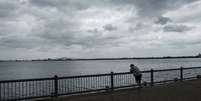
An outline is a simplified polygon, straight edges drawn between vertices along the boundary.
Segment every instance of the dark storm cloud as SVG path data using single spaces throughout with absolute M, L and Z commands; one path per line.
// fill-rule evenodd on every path
M 107 24 L 103 26 L 104 30 L 107 31 L 112 31 L 117 30 L 117 27 L 112 25 L 113 24 Z
M 190 27 L 183 25 L 168 25 L 164 27 L 163 30 L 165 32 L 183 32 L 188 31 L 192 29 L 192 27 Z
M 156 24 L 160 24 L 163 25 L 169 22 L 173 22 L 172 21 L 170 18 L 166 17 L 158 17 L 156 21 L 155 22 Z
M 178 8 L 183 5 L 186 4 L 197 1 L 199 0 L 113 0 L 111 1 L 121 5 L 122 4 L 127 4 L 136 6 L 138 10 L 138 14 L 142 16 L 143 17 L 153 17 L 157 16 L 156 17 L 160 16 L 165 12 L 169 10 L 172 10 Z

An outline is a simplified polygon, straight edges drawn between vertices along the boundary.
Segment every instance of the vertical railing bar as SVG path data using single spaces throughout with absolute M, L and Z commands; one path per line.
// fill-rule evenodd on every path
M 108 86 L 108 76 L 107 75 L 102 78 L 102 79 L 104 87 Z
M 91 89 L 92 88 L 91 83 L 91 78 L 89 78 L 89 89 Z
M 98 79 L 97 81 L 98 77 L 93 78 L 95 79 L 95 83 L 94 81 L 95 85 L 95 89 L 99 89 L 97 87 Z
M 46 84 L 47 86 L 47 95 L 51 96 L 51 92 L 50 88 L 51 82 L 50 81 L 52 80 L 47 80 Z
M 128 83 L 128 85 L 133 85 L 134 84 L 133 79 L 128 79 L 132 76 L 130 76 L 128 74 L 124 74 L 126 75 L 123 75 L 123 79 L 125 79 L 125 83 Z M 132 77 L 132 78 L 133 78 L 134 77 Z
M 29 82 L 25 81 L 25 97 L 28 97 L 28 91 L 27 88 L 28 90 L 27 83 Z
M 69 93 L 70 92 L 69 83 L 69 79 L 66 80 L 67 86 L 67 92 L 65 93 Z
M 62 87 L 62 81 L 58 80 L 58 91 L 56 92 L 62 91 L 60 92 L 64 91 L 62 89 L 63 85 Z
M 21 91 L 21 82 L 19 82 L 19 97 L 17 98 L 21 98 L 21 94 L 22 96 Z
M 124 80 L 125 75 L 123 75 L 122 74 L 121 79 L 123 82 L 124 85 L 126 83 L 125 78 Z M 118 85 L 121 86 L 121 84 Z
M 42 88 L 43 96 L 47 95 L 46 94 L 45 84 L 46 80 L 41 81 L 42 83 Z
M 64 80 L 64 93 L 66 93 L 66 87 L 67 83 L 66 85 L 66 80 Z
M 79 90 L 81 93 L 83 90 L 82 79 L 84 79 L 80 77 L 78 80 L 78 84 Z
M 85 88 L 84 83 L 84 78 L 81 79 L 81 84 L 79 85 L 83 85 L 84 89 Z M 83 91 L 84 91 L 83 87 L 82 90 Z
M 61 93 L 59 92 L 63 93 L 63 80 L 58 80 L 58 92 Z
M 114 88 L 114 74 L 115 73 L 111 72 L 111 90 L 115 89 Z
M 33 97 L 36 96 L 37 86 L 36 88 L 35 81 L 33 81 Z
M 101 85 L 103 85 L 101 81 L 101 77 L 98 77 L 98 83 L 99 81 L 98 86 L 98 88 L 101 88 Z
M 86 89 L 87 87 L 86 80 L 87 82 L 86 78 L 83 78 L 84 82 L 83 80 L 84 86 Z M 85 89 L 82 90 L 85 91 Z
M 13 82 L 12 85 L 12 99 L 16 99 L 14 98 L 15 94 L 14 95 L 15 92 L 15 87 L 14 86 L 15 82 Z
M 37 81 L 38 83 L 37 82 L 38 86 L 38 91 L 39 91 L 37 96 L 41 96 L 42 95 L 41 88 L 41 81 Z
M 71 78 L 70 81 L 71 82 L 70 85 L 71 92 L 74 92 L 74 78 Z
M 31 91 L 31 95 L 33 98 L 34 94 L 34 83 L 35 82 L 31 81 L 32 90 Z
M 74 81 L 75 85 L 74 83 L 75 91 L 75 92 L 78 90 L 77 85 L 77 78 L 74 78 L 75 83 Z
M 10 87 L 10 83 L 7 83 L 7 88 L 8 96 L 8 100 L 10 97 L 10 93 L 9 88 L 10 90 L 9 85 Z
M 22 82 L 22 98 L 24 98 L 24 82 Z
M 150 71 L 151 75 L 151 86 L 153 86 L 154 82 L 154 70 L 153 69 L 150 70 L 151 72 Z
M 86 78 L 86 82 L 85 83 L 87 88 L 89 88 L 89 81 L 88 83 L 89 79 L 90 78 Z
M 54 77 L 55 81 L 54 82 L 54 87 L 55 89 L 54 88 L 55 92 L 54 97 L 58 97 L 58 76 L 56 74 Z
M 77 82 L 75 84 L 77 89 L 76 90 L 76 91 L 80 91 L 78 84 L 78 79 L 80 78 L 76 78 L 75 81 Z
M 36 94 L 35 89 L 36 91 L 35 81 L 33 81 L 33 97 L 36 95 L 35 92 Z
M 3 83 L 3 90 L 4 88 L 3 93 L 3 100 L 6 100 L 5 94 L 6 96 L 5 92 L 6 93 L 5 91 L 6 87 L 5 88 L 5 83 Z
M 2 85 L 1 87 L 2 83 L 0 83 L 0 100 L 4 100 L 2 98 Z
M 120 86 L 123 81 L 123 85 L 124 83 L 123 78 L 122 80 L 123 75 L 115 75 L 114 80 L 115 84 L 114 82 L 115 85 L 113 86 L 116 87 Z M 116 82 L 119 81 L 121 82 Z
M 72 79 L 69 79 L 70 84 L 69 82 L 69 89 L 71 90 L 69 90 L 71 94 L 72 90 Z
M 50 92 L 47 92 L 51 95 L 49 96 L 52 96 L 51 92 L 52 94 L 51 89 L 51 80 L 48 80 L 47 84 L 48 86 L 48 91 Z
M 93 82 L 93 77 L 89 77 L 92 79 L 90 81 L 91 85 L 91 89 L 93 89 L 93 84 L 92 80 Z
M 81 83 L 82 79 L 82 78 L 79 78 L 78 81 L 78 86 L 81 93 L 82 91 L 83 86 L 81 86 L 82 81 Z
M 53 80 L 51 82 L 51 94 L 53 98 L 54 96 L 54 88 L 55 90 L 54 85 L 54 77 Z
M 40 81 L 40 90 L 41 94 L 38 96 L 43 96 L 44 95 L 43 88 L 43 81 Z
M 183 81 L 183 67 L 180 67 L 180 81 Z
M 7 92 L 8 96 L 7 96 L 9 100 L 10 95 L 9 88 L 9 83 L 7 83 Z
M 47 82 L 49 80 L 45 80 L 44 83 L 45 95 L 47 96 L 48 95 L 48 91 Z
M 74 88 L 75 90 L 74 85 L 74 78 L 71 79 L 72 84 L 71 85 L 72 89 L 71 92 L 74 92 Z
M 122 74 L 121 79 L 124 85 L 126 82 L 124 78 L 125 75 L 123 75 Z M 121 86 L 121 84 L 117 85 L 120 86 Z
M 10 100 L 12 95 L 11 88 L 11 83 L 8 83 L 8 90 L 9 94 L 9 98 Z
M 42 93 L 38 96 L 43 96 L 44 95 L 43 88 L 43 81 L 39 81 L 40 83 L 40 91 Z
M 36 86 L 36 94 L 35 92 L 36 95 L 34 96 L 38 96 L 38 89 L 39 91 L 38 87 L 39 89 L 38 82 L 36 81 L 34 81 Z
M 36 88 L 37 92 L 36 90 L 36 96 L 40 95 L 38 94 L 39 90 L 39 86 L 37 81 L 35 81 Z
M 42 81 L 38 81 L 39 83 L 39 96 L 42 96 L 43 95 L 42 88 Z
M 45 83 L 46 87 L 46 95 L 51 96 L 50 90 L 49 87 L 49 83 L 50 85 L 49 81 L 51 80 L 46 80 L 46 85 Z
M 96 83 L 95 81 L 96 87 L 96 89 L 99 89 L 99 79 L 98 81 L 99 77 L 98 75 L 96 78 Z
M 4 87 L 5 83 L 2 84 L 3 88 L 2 86 L 3 90 L 3 98 L 1 99 L 6 100 L 5 97 L 5 85 Z
M 19 94 L 18 86 L 18 82 L 15 82 L 15 91 L 16 95 L 15 93 L 15 99 L 19 98 L 17 97 Z

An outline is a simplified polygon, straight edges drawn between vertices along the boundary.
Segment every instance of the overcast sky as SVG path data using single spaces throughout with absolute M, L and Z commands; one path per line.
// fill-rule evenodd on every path
M 66 57 L 83 58 L 114 57 L 131 57 L 154 56 L 166 56 L 189 55 L 195 55 L 201 52 L 201 0 L 0 0 L 0 59 L 25 59 L 48 58 Z

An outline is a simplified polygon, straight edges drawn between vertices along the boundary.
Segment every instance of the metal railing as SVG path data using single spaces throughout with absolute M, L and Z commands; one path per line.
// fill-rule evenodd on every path
M 106 74 L 86 75 L 75 76 L 61 77 L 55 76 L 51 78 L 42 78 L 32 79 L 10 80 L 6 80 L 0 81 L 0 101 L 6 101 L 19 100 L 36 98 L 49 97 L 55 97 L 63 95 L 80 94 L 88 92 L 107 91 L 115 90 L 115 89 L 127 87 L 132 87 L 136 85 L 135 80 L 132 73 L 128 72 L 115 73 L 111 72 Z M 151 69 L 151 70 L 142 71 L 143 75 L 142 82 L 145 83 L 152 85 L 159 83 L 173 81 L 178 80 L 182 81 L 186 79 L 195 78 L 196 76 L 201 74 L 201 67 L 190 67 L 186 68 L 180 67 L 182 68 L 167 69 L 159 70 L 155 70 Z

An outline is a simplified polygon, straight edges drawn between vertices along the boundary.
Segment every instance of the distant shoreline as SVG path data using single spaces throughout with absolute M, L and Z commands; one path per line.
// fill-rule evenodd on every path
M 197 55 L 199 56 L 172 56 L 156 57 L 141 57 L 125 58 L 91 58 L 87 59 L 81 58 L 61 58 L 53 59 L 49 58 L 45 59 L 41 59 L 25 60 L 0 60 L 0 62 L 24 62 L 28 61 L 26 62 L 35 61 L 82 61 L 97 60 L 132 60 L 147 59 L 180 59 L 184 58 L 182 59 L 189 58 L 201 58 L 201 55 Z

